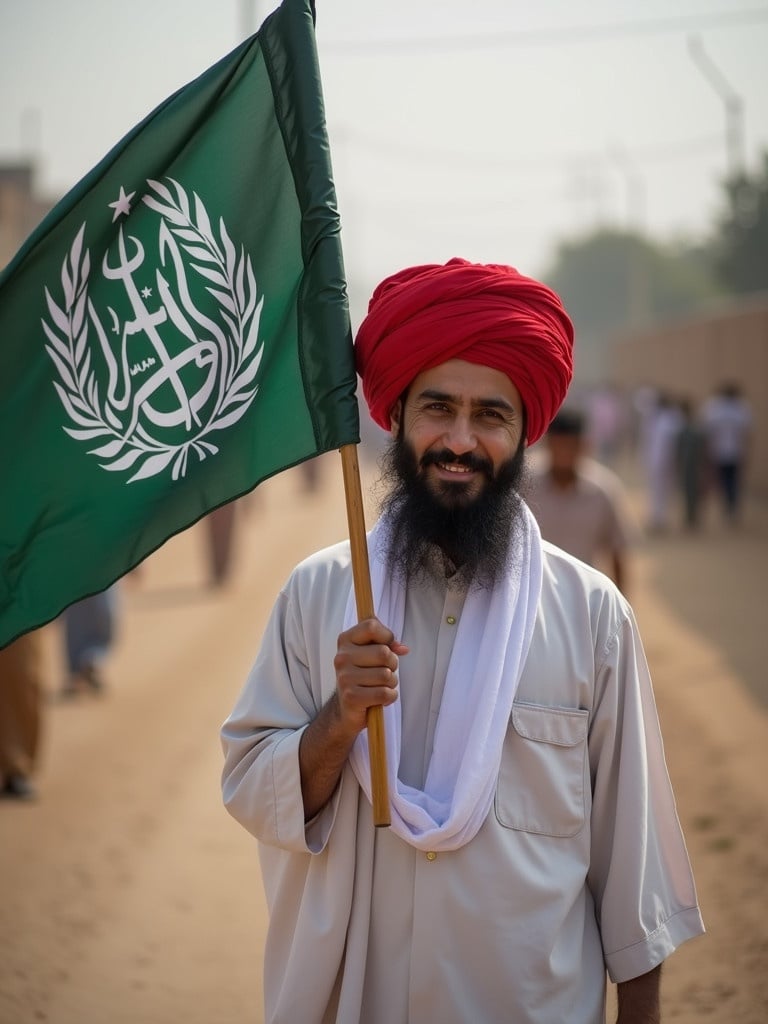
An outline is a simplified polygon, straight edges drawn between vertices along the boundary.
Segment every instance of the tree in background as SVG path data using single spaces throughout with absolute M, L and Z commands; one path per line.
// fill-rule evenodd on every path
M 711 246 L 713 262 L 720 279 L 730 292 L 741 294 L 768 290 L 768 151 L 762 155 L 761 164 L 754 174 L 744 173 L 731 178 L 724 183 L 725 207 L 717 223 Z
M 561 296 L 574 321 L 579 338 L 576 369 L 582 381 L 601 380 L 607 345 L 615 336 L 650 326 L 655 321 L 704 309 L 724 293 L 712 270 L 706 251 L 696 250 L 681 242 L 661 244 L 638 233 L 604 227 L 583 237 L 563 241 L 559 246 L 555 260 L 545 279 Z

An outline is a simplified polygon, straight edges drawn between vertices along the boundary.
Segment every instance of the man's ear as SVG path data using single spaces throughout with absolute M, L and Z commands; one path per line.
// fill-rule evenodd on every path
M 400 429 L 402 416 L 403 401 L 400 397 L 390 411 L 390 431 L 394 439 L 398 437 Z

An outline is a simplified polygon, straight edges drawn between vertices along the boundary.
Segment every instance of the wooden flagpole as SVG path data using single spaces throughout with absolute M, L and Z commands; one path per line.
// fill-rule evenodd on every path
M 341 456 L 349 532 L 354 586 L 358 619 L 362 620 L 373 616 L 375 612 L 373 601 L 365 526 L 364 510 L 356 445 L 348 444 L 339 448 Z M 367 724 L 372 791 L 373 821 L 377 828 L 391 825 L 388 786 L 383 707 L 376 706 L 368 709 Z

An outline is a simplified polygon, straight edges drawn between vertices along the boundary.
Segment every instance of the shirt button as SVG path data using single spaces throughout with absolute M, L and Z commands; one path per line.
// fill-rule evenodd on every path
M 452 625 L 456 624 L 456 619 L 453 615 L 448 615 L 446 619 L 447 624 Z
M 428 851 L 426 855 L 427 860 L 431 862 L 435 860 L 437 856 L 436 852 L 432 851 Z

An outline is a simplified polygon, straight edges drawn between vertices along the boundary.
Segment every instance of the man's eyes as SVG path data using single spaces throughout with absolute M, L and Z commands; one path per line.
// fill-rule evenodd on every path
M 485 407 L 475 410 L 474 416 L 480 419 L 487 419 L 505 422 L 506 418 L 502 411 L 493 407 Z M 424 405 L 425 411 L 433 412 L 441 414 L 450 414 L 453 410 L 449 404 L 444 402 L 434 401 Z
M 502 424 L 511 424 L 514 420 L 514 413 L 490 407 L 480 410 L 478 414 L 480 418 Z

